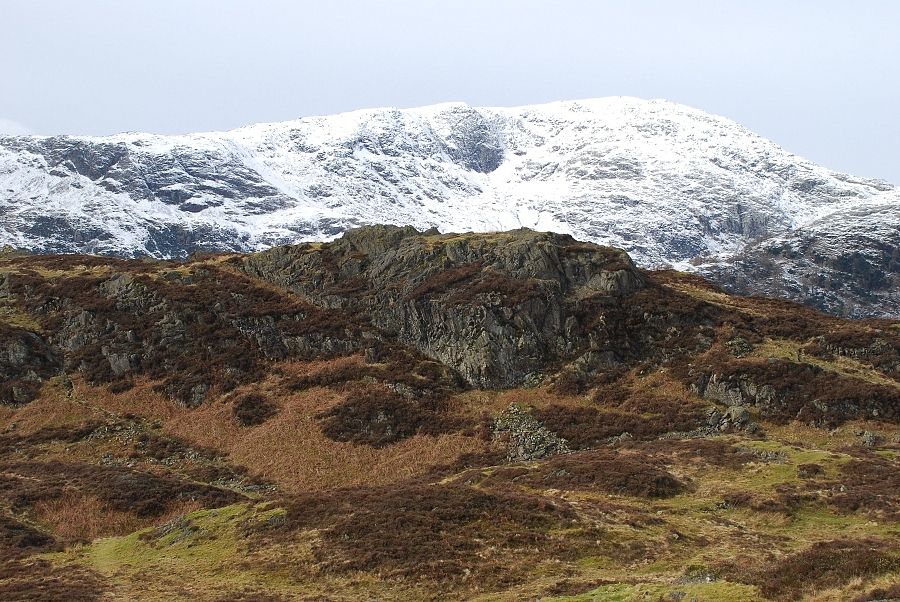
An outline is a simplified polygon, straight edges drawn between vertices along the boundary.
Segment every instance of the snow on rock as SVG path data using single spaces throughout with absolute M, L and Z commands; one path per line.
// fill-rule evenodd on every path
M 575 237 L 624 248 L 644 267 L 670 266 L 697 271 L 738 292 L 785 295 L 846 315 L 898 315 L 899 268 L 896 251 L 900 237 L 900 194 L 890 184 L 832 172 L 794 155 L 729 120 L 666 101 L 617 97 L 512 108 L 474 108 L 457 102 L 407 110 L 374 109 L 272 124 L 258 124 L 228 132 L 167 136 L 129 133 L 106 137 L 0 137 L 0 243 L 42 252 L 85 252 L 131 256 L 182 257 L 196 250 L 253 250 L 303 240 L 327 240 L 356 225 L 371 223 L 407 224 L 446 231 L 485 231 L 523 227 L 572 233 Z

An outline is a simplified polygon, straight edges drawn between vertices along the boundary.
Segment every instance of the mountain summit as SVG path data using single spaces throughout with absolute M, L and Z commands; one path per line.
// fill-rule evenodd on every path
M 279 123 L 254 125 L 228 132 L 165 136 L 133 133 L 104 137 L 0 137 L 0 243 L 37 252 L 83 252 L 126 256 L 183 257 L 197 250 L 249 251 L 304 240 L 330 240 L 351 227 L 373 223 L 409 225 L 422 229 L 493 231 L 522 227 L 559 232 L 625 250 L 643 267 L 671 266 L 697 272 L 735 292 L 789 297 L 838 314 L 853 316 L 894 315 L 900 300 L 900 192 L 888 183 L 842 175 L 812 164 L 727 119 L 666 101 L 617 97 L 511 108 L 475 108 L 458 103 L 404 110 L 376 109 Z

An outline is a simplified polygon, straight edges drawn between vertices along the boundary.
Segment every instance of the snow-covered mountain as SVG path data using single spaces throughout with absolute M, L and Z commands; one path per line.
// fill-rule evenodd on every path
M 847 316 L 900 314 L 900 192 L 888 183 L 835 173 L 804 160 L 727 119 L 670 102 L 619 97 L 511 108 L 475 108 L 462 104 L 445 104 L 409 110 L 377 109 L 279 123 L 255 125 L 228 132 L 167 136 L 131 133 L 105 137 L 0 137 L 0 243 L 30 250 L 177 257 L 199 250 L 254 250 L 282 243 L 333 238 L 349 227 L 370 223 L 408 224 L 445 231 L 483 231 L 523 227 L 568 232 L 579 238 L 624 248 L 644 267 L 670 266 L 700 272 L 738 292 L 789 296 Z

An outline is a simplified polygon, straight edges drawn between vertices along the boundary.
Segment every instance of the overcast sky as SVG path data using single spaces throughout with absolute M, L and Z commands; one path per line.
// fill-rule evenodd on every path
M 227 129 L 250 123 L 379 106 L 411 106 L 459 100 L 475 105 L 519 105 L 555 100 L 621 95 L 669 99 L 730 117 L 791 150 L 833 169 L 900 182 L 900 1 L 791 0 L 620 0 L 355 0 L 284 1 L 268 0 L 0 0 L 0 132 L 103 134 L 125 131 L 178 132 Z

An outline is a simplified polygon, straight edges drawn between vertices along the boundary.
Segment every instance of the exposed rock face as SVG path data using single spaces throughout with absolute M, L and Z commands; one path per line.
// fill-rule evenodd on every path
M 11 329 L 0 322 L 0 338 L 8 340 L 0 353 L 0 377 L 8 375 L 11 401 L 20 402 L 22 383 L 38 383 L 46 374 L 63 369 L 80 372 L 91 382 L 111 382 L 126 388 L 133 377 L 146 376 L 158 381 L 157 389 L 188 407 L 200 406 L 212 386 L 225 390 L 259 377 L 262 364 L 287 358 L 311 358 L 346 354 L 358 349 L 359 333 L 355 323 L 301 301 L 288 293 L 274 294 L 247 277 L 209 265 L 197 270 L 179 270 L 177 266 L 137 261 L 105 260 L 89 257 L 34 257 L 37 266 L 61 277 L 39 278 L 28 267 L 20 271 L 16 263 L 4 277 L 4 302 L 35 317 L 47 330 L 46 338 L 22 329 Z
M 306 247 L 282 247 L 248 257 L 243 266 L 250 273 L 300 293 L 317 303 L 371 316 L 372 324 L 458 371 L 469 384 L 485 387 L 519 386 L 526 376 L 571 355 L 588 343 L 586 332 L 572 311 L 579 299 L 599 296 L 613 300 L 630 295 L 644 286 L 644 278 L 623 251 L 577 242 L 569 236 L 523 230 L 476 236 L 419 232 L 410 227 L 378 226 L 352 230 L 329 246 L 327 252 L 312 252 Z
M 554 455 L 571 452 L 566 440 L 548 430 L 542 423 L 531 416 L 521 406 L 512 404 L 494 420 L 494 432 L 496 436 L 506 436 L 508 440 L 508 447 L 507 460 L 511 462 L 536 460 Z
M 895 316 L 900 305 L 900 203 L 890 202 L 888 197 L 885 201 L 848 209 L 816 220 L 799 230 L 755 241 L 747 246 L 727 264 L 711 262 L 699 267 L 703 274 L 734 292 L 797 299 L 826 312 L 856 318 L 876 315 Z
M 736 407 L 748 404 L 754 404 L 766 406 L 775 398 L 775 389 L 770 385 L 763 385 L 759 387 L 748 377 L 726 378 L 714 373 L 707 379 L 702 379 L 697 388 L 698 392 L 705 398 L 729 407 Z
M 745 421 L 745 406 L 756 406 L 763 417 L 778 421 L 796 419 L 821 426 L 835 425 L 847 420 L 860 419 L 888 420 L 895 421 L 900 419 L 900 391 L 894 386 L 868 386 L 862 382 L 851 384 L 839 380 L 832 374 L 817 372 L 808 366 L 804 369 L 794 364 L 790 369 L 795 373 L 785 373 L 784 363 L 771 362 L 772 367 L 769 375 L 755 366 L 744 373 L 702 375 L 693 386 L 694 391 L 706 399 L 728 406 L 725 417 L 732 424 Z
M 42 380 L 59 372 L 61 368 L 61 362 L 59 357 L 42 337 L 33 332 L 0 323 L 0 404 L 20 405 L 32 400 L 40 387 Z

